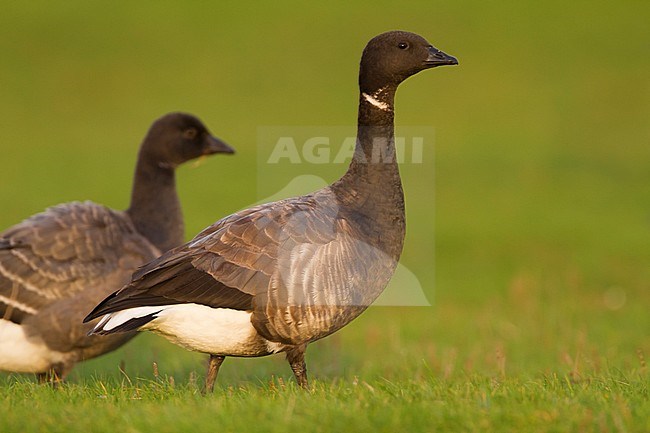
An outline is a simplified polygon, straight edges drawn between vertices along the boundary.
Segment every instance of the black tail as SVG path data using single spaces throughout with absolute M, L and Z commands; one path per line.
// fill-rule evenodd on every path
M 158 313 L 161 311 L 157 311 L 146 315 L 141 317 L 136 317 L 109 330 L 102 329 L 95 331 L 94 330 L 90 331 L 88 335 L 106 335 L 121 332 L 126 332 L 136 330 L 142 326 L 156 318 Z

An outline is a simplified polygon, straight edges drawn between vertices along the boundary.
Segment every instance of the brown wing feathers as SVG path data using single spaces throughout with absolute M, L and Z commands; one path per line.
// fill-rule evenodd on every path
M 82 203 L 75 202 L 53 207 L 7 230 L 0 235 L 0 318 L 20 323 L 54 301 L 68 297 L 85 290 L 96 288 L 118 271 L 123 273 L 136 262 L 141 263 L 157 255 L 157 250 L 136 232 L 128 220 L 120 213 L 90 202 Z
M 184 261 L 149 271 L 146 276 L 134 281 L 119 291 L 111 295 L 96 307 L 88 316 L 85 321 L 116 311 L 143 306 L 158 306 L 185 303 L 195 303 L 215 307 L 248 310 L 252 308 L 251 295 L 226 285 L 216 280 L 209 274 L 194 267 L 190 261 Z
M 275 269 L 278 241 L 288 238 L 278 229 L 271 210 L 259 205 L 257 213 L 251 213 L 251 209 L 228 217 L 203 231 L 192 241 L 167 253 L 139 269 L 134 275 L 131 283 L 99 304 L 85 320 L 91 320 L 102 315 L 128 308 L 183 303 L 196 303 L 218 308 L 230 308 L 242 310 L 253 310 L 253 296 L 267 287 L 271 275 Z

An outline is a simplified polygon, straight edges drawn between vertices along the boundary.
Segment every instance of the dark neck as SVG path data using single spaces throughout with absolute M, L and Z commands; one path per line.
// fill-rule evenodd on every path
M 355 202 L 360 206 L 370 209 L 376 206 L 380 207 L 386 204 L 397 202 L 403 213 L 403 195 L 394 143 L 394 99 L 396 88 L 388 86 L 371 92 L 360 92 L 357 140 L 354 156 L 346 173 L 340 180 L 332 186 L 336 193 L 348 203 Z M 392 208 L 386 205 L 387 210 Z
M 372 91 L 369 90 L 360 92 L 360 97 L 358 119 L 359 125 L 377 126 L 382 125 L 393 127 L 394 122 L 394 100 L 396 89 L 394 86 L 386 86 Z
M 157 162 L 145 156 L 141 150 L 135 172 L 130 206 L 127 212 L 139 233 L 143 235 L 162 252 L 182 244 L 184 240 L 184 226 L 181 208 L 176 189 L 174 168 L 161 165 Z

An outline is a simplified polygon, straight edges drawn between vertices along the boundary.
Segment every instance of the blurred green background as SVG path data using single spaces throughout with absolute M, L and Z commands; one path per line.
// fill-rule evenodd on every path
M 252 4 L 198 1 L 84 2 L 1 2 L 0 27 L 0 228 L 4 229 L 52 204 L 89 199 L 121 210 L 127 206 L 137 148 L 152 120 L 167 112 L 181 110 L 197 114 L 215 134 L 237 148 L 237 156 L 211 158 L 197 168 L 182 167 L 177 176 L 186 218 L 187 239 L 219 218 L 259 200 L 258 178 L 271 176 L 282 186 L 292 177 L 258 162 L 258 130 L 264 126 L 355 126 L 358 64 L 363 46 L 374 34 L 400 28 L 421 34 L 437 47 L 459 58 L 461 65 L 424 72 L 408 80 L 397 94 L 396 124 L 435 128 L 435 144 L 424 151 L 429 164 L 403 164 L 402 171 L 407 203 L 408 234 L 402 262 L 419 278 L 432 307 L 374 307 L 341 332 L 313 346 L 307 354 L 311 373 L 322 380 L 354 376 L 410 379 L 430 372 L 443 378 L 468 373 L 530 377 L 552 373 L 583 375 L 608 367 L 630 371 L 640 367 L 639 354 L 650 356 L 650 28 L 649 1 L 593 2 L 449 1 L 304 3 L 292 1 Z M 148 334 L 109 356 L 78 366 L 71 378 L 117 374 L 117 363 L 124 361 L 128 374 L 151 377 L 151 361 L 157 361 L 162 372 L 186 381 L 192 371 L 203 374 L 203 357 L 170 345 Z M 291 375 L 281 356 L 256 360 L 227 360 L 219 382 L 264 381 L 271 374 Z M 345 167 L 334 164 L 326 168 L 326 181 L 336 180 Z

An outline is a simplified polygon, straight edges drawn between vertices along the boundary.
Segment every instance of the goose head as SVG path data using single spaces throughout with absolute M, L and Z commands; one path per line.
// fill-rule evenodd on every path
M 363 51 L 360 67 L 359 83 L 362 92 L 375 93 L 379 90 L 387 88 L 395 88 L 407 78 L 423 70 L 445 65 L 458 65 L 458 60 L 454 57 L 443 52 L 436 48 L 424 38 L 414 33 L 402 31 L 390 31 L 379 35 L 370 40 Z

